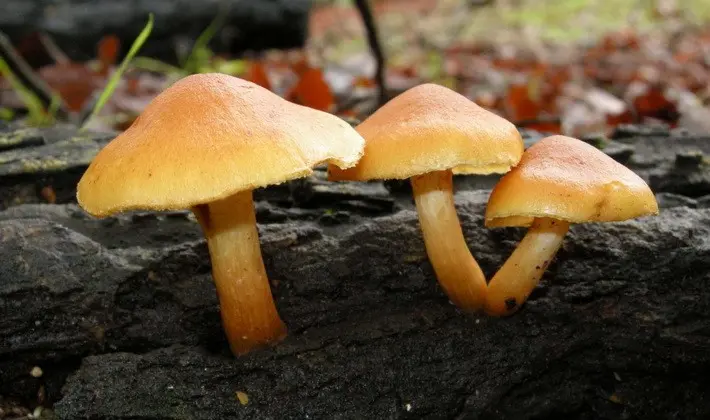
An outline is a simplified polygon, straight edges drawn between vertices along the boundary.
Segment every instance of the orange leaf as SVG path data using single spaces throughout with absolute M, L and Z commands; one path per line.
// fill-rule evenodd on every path
M 373 79 L 365 76 L 357 76 L 353 81 L 352 85 L 355 87 L 372 88 L 376 86 L 376 85 Z
M 305 55 L 301 54 L 297 54 L 292 60 L 291 68 L 293 72 L 297 75 L 302 75 L 311 70 L 311 68 Z
M 672 124 L 676 123 L 679 115 L 678 110 L 676 105 L 667 99 L 662 88 L 658 85 L 645 84 L 642 89 L 638 89 L 638 93 L 632 96 L 632 104 L 638 117 L 643 118 L 652 118 L 662 120 Z
M 606 115 L 606 122 L 609 127 L 613 127 L 617 126 L 621 124 L 628 124 L 633 123 L 633 113 L 629 110 L 627 110 L 622 113 L 617 115 Z
M 394 66 L 388 69 L 388 73 L 399 77 L 406 78 L 415 78 L 419 75 L 417 69 L 413 66 Z
M 556 121 L 541 121 L 539 122 L 535 122 L 525 125 L 525 128 L 545 133 L 562 134 L 561 123 Z
M 267 89 L 272 90 L 270 81 L 268 75 L 264 66 L 261 62 L 257 61 L 253 61 L 250 65 L 248 70 L 245 76 L 245 79 L 250 81 Z
M 102 76 L 108 74 L 110 67 L 114 65 L 118 57 L 120 46 L 120 41 L 118 37 L 114 35 L 103 36 L 98 45 L 98 58 L 101 65 L 99 72 Z
M 297 83 L 286 96 L 286 99 L 312 108 L 324 111 L 329 111 L 334 104 L 334 98 L 330 88 L 325 81 L 321 70 L 312 68 L 305 71 Z
M 536 119 L 540 110 L 540 105 L 531 99 L 529 94 L 530 92 L 529 85 L 517 83 L 515 84 L 511 84 L 508 90 L 505 103 L 507 113 L 509 118 L 516 121 Z
M 100 85 L 102 78 L 83 64 L 75 63 L 71 63 L 60 64 L 44 67 L 39 70 L 39 76 L 55 91 L 56 91 L 66 104 L 69 111 L 80 111 L 86 102 Z

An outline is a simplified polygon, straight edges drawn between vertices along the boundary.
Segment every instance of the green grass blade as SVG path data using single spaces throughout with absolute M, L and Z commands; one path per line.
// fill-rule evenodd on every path
M 61 104 L 61 97 L 57 94 L 56 93 L 52 95 L 50 103 L 47 112 L 48 112 L 49 120 L 52 122 L 56 120 L 56 116 Z
M 86 127 L 93 117 L 98 114 L 103 107 L 108 101 L 112 95 L 122 76 L 131 60 L 138 52 L 148 38 L 153 29 L 154 21 L 154 16 L 150 12 L 147 24 L 146 25 L 138 36 L 134 41 L 129 51 L 116 71 L 112 75 L 97 101 L 90 116 L 85 121 L 82 129 L 86 128 Z
M 12 71 L 8 64 L 0 57 L 0 75 L 7 79 L 13 89 L 17 94 L 28 110 L 29 119 L 32 124 L 42 124 L 46 119 L 44 105 L 37 95 L 36 95 L 21 82 Z
M 190 54 L 183 65 L 183 69 L 189 74 L 197 73 L 202 66 L 199 59 L 208 55 L 207 59 L 208 61 L 212 53 L 208 50 L 207 46 L 212 39 L 225 22 L 229 9 L 226 8 L 219 13 L 199 36 L 194 44 Z M 204 54 L 206 52 L 210 54 Z
M 182 69 L 176 66 L 151 58 L 138 56 L 131 61 L 131 68 L 158 73 L 170 76 L 179 75 L 183 75 L 184 73 Z

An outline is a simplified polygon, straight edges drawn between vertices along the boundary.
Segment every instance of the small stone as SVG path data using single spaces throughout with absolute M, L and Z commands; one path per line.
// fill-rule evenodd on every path
M 236 392 L 236 397 L 240 403 L 241 405 L 245 406 L 249 403 L 249 399 L 248 395 L 245 392 L 239 391 Z
M 43 371 L 39 366 L 34 366 L 30 372 L 30 375 L 36 378 L 38 378 L 42 377 L 43 373 Z

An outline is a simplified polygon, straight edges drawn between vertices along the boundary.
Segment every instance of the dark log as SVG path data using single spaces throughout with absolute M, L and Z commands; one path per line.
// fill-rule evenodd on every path
M 101 220 L 90 218 L 74 204 L 13 204 L 0 213 L 0 397 L 18 398 L 33 410 L 40 388 L 58 419 L 415 418 L 497 419 L 704 419 L 710 416 L 710 236 L 710 198 L 660 193 L 661 215 L 628 222 L 573 226 L 560 253 L 527 303 L 518 314 L 505 319 L 462 314 L 449 303 L 433 277 L 410 198 L 390 197 L 392 204 L 371 214 L 344 202 L 379 203 L 388 195 L 374 184 L 346 184 L 339 196 L 333 189 L 321 196 L 324 183 L 314 178 L 311 192 L 324 200 L 298 207 L 275 200 L 257 202 L 262 249 L 278 307 L 289 328 L 289 337 L 277 346 L 239 358 L 232 357 L 223 336 L 207 250 L 198 225 L 187 212 L 128 214 Z M 456 202 L 468 245 L 489 277 L 502 264 L 524 232 L 518 229 L 487 230 L 482 219 L 488 192 L 473 180 L 460 182 Z M 668 152 L 646 154 L 656 145 L 653 135 L 628 136 L 622 140 L 635 150 L 628 164 L 644 176 L 665 177 L 679 161 L 692 160 L 684 149 L 706 149 L 708 138 L 686 137 L 670 132 L 662 138 Z M 32 134 L 48 143 L 39 147 L 34 140 L 0 155 L 62 143 L 41 130 Z M 40 378 L 29 375 L 35 365 L 44 370 Z M 248 395 L 247 404 L 241 404 L 236 392 Z M 81 172 L 81 159 L 72 170 Z

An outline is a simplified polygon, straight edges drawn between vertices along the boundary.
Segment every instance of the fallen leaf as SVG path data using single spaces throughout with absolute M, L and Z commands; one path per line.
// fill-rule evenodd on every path
M 104 37 L 99 41 L 98 50 L 98 57 L 100 66 L 98 73 L 105 77 L 111 68 L 116 62 L 118 57 L 120 46 L 120 39 L 114 35 L 109 35 Z
M 529 85 L 522 83 L 512 83 L 509 87 L 506 95 L 505 106 L 507 116 L 514 121 L 534 120 L 539 115 L 540 104 L 531 99 Z
M 246 79 L 269 90 L 273 90 L 272 89 L 269 77 L 264 66 L 261 62 L 257 61 L 253 61 L 249 66 L 248 70 L 244 77 Z
M 287 99 L 305 106 L 323 111 L 330 111 L 335 102 L 333 95 L 328 85 L 325 81 L 321 69 L 311 68 L 302 73 L 298 82 L 286 96 Z
M 40 77 L 48 84 L 50 88 L 58 93 L 61 97 L 70 111 L 78 112 L 83 109 L 84 104 L 90 99 L 93 94 L 102 84 L 104 78 L 86 66 L 85 64 L 69 62 L 65 64 L 58 64 L 41 68 L 38 72 Z

